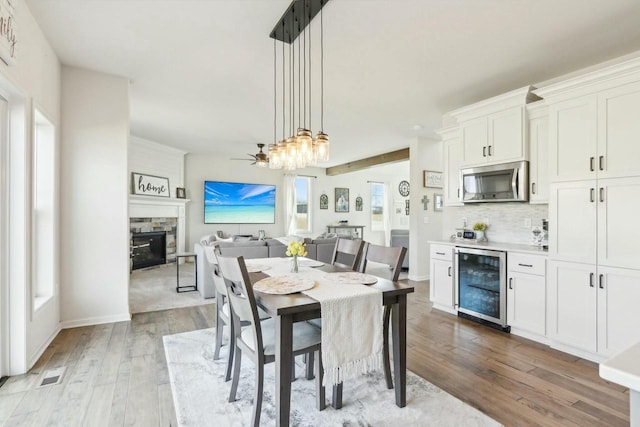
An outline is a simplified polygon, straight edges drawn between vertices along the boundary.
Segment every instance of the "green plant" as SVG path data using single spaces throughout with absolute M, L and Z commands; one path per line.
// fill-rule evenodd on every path
M 487 227 L 486 223 L 478 222 L 473 225 L 473 230 L 478 231 L 485 231 Z

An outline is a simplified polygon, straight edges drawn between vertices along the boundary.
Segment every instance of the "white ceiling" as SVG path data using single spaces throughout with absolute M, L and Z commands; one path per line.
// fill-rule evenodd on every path
M 432 136 L 446 111 L 516 88 L 539 82 L 640 49 L 640 2 L 636 0 L 331 0 L 324 9 L 325 53 L 325 132 L 331 136 L 333 165 L 408 146 L 415 136 Z M 127 77 L 131 80 L 131 134 L 196 153 L 220 152 L 233 157 L 256 152 L 255 142 L 273 142 L 273 41 L 267 36 L 291 1 L 285 0 L 25 0 L 62 63 Z M 314 64 L 314 101 L 318 101 L 318 74 Z M 319 18 L 315 19 L 311 30 L 317 35 Z M 311 130 L 318 130 L 316 117 Z M 279 117 L 278 138 L 282 135 Z

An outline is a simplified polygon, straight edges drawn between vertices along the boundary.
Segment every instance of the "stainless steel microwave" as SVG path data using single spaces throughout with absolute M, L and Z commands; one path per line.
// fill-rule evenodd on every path
M 493 165 L 482 166 L 460 170 L 460 187 L 462 190 L 462 203 L 499 202 L 525 202 L 529 200 L 528 185 L 528 161 L 515 162 Z

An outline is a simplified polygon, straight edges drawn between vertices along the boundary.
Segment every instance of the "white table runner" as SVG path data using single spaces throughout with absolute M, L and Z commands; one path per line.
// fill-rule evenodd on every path
M 320 302 L 322 315 L 322 359 L 325 371 L 324 386 L 332 386 L 359 375 L 382 368 L 383 328 L 383 314 L 382 291 L 364 285 L 336 283 L 330 280 L 331 274 L 309 267 L 300 267 L 298 274 L 314 279 L 317 284 L 314 288 L 303 292 L 310 297 Z M 254 262 L 272 267 L 264 273 L 270 276 L 293 274 L 289 272 L 291 258 L 271 258 L 267 259 L 246 260 L 247 264 Z

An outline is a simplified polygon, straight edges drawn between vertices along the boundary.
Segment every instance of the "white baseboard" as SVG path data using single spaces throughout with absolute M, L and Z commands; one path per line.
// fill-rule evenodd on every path
M 409 273 L 408 278 L 409 280 L 414 281 L 424 281 L 429 279 L 429 277 L 428 275 L 424 276 L 414 276 L 410 274 Z
M 62 329 L 60 322 L 49 336 L 28 359 L 27 371 L 32 368 L 42 355 L 47 348 L 55 338 Z
M 85 326 L 89 326 L 101 324 L 118 322 L 131 320 L 131 316 L 130 312 L 125 314 L 115 315 L 109 316 L 95 317 L 73 320 L 69 320 L 61 322 L 62 329 L 66 329 Z
M 603 356 L 577 348 L 564 344 L 556 342 L 551 339 L 549 343 L 550 347 L 563 352 L 568 353 L 581 358 L 591 361 L 595 363 L 599 363 L 604 362 L 607 358 Z

